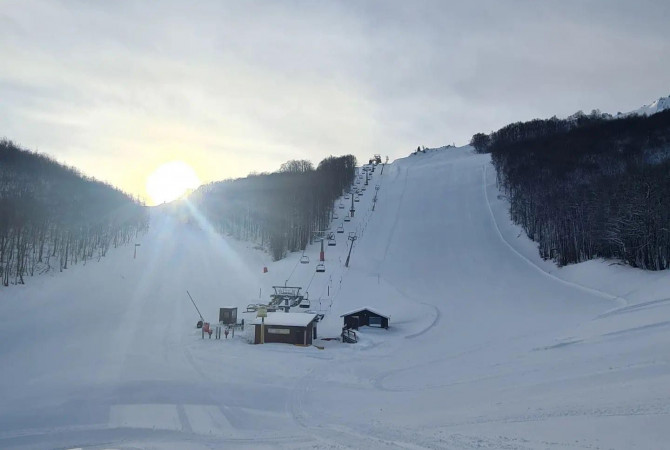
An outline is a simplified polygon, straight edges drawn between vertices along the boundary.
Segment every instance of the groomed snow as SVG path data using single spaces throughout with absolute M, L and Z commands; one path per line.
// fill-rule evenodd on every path
M 111 250 L 106 258 L 0 290 L 0 448 L 428 448 L 469 449 L 664 448 L 670 440 L 670 277 L 665 273 L 647 273 L 601 260 L 563 268 L 538 258 L 535 246 L 508 219 L 505 199 L 497 192 L 490 158 L 465 147 L 427 151 L 376 170 L 351 222 L 345 224 L 336 247 L 326 247 L 326 273 L 315 273 L 318 245 L 306 248 L 312 264 L 299 264 L 300 252 L 276 263 L 251 245 L 220 236 L 194 211 L 199 224 L 184 224 L 155 209 L 149 234 L 139 237 L 138 259 L 133 259 L 133 246 Z M 269 300 L 273 285 L 301 286 L 310 300 L 310 309 L 326 316 L 319 323 L 319 338 L 338 338 L 342 325 L 341 312 L 370 306 L 394 317 L 390 329 L 361 328 L 357 345 L 318 339 L 315 347 L 249 344 L 254 327 L 221 340 L 203 338 L 195 325 L 199 318 L 186 293 L 187 288 L 207 320 L 216 324 L 221 305 L 238 306 L 238 318 L 252 321 L 256 314 L 244 314 L 247 304 Z M 349 268 L 345 268 L 348 232 L 357 233 Z M 375 212 L 371 211 L 375 185 L 380 186 Z

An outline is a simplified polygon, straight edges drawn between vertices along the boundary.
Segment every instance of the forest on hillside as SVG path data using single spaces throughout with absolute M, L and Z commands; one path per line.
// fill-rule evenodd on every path
M 670 264 L 670 110 L 650 116 L 635 116 L 611 119 L 595 112 L 590 115 L 577 115 L 565 120 L 550 119 L 511 124 L 489 135 L 480 133 L 473 136 L 471 143 L 478 152 L 491 152 L 499 186 L 509 199 L 511 219 L 522 227 L 530 238 L 538 242 L 541 256 L 563 265 L 601 257 L 617 259 L 635 267 L 653 270 L 667 269 Z
M 109 185 L 83 175 L 75 169 L 58 163 L 44 155 L 22 149 L 7 139 L 0 141 L 0 281 L 5 287 L 11 283 L 23 284 L 26 276 L 55 269 L 64 270 L 73 264 L 103 257 L 108 249 L 133 241 L 137 234 L 148 227 L 148 213 L 144 205 L 121 191 Z
M 245 178 L 212 183 L 201 187 L 188 197 L 188 201 L 220 232 L 233 236 L 238 239 L 254 242 L 270 253 L 274 260 L 282 259 L 287 253 L 304 249 L 312 237 L 314 231 L 325 230 L 329 224 L 335 200 L 354 182 L 356 159 L 353 155 L 323 159 L 315 169 L 310 161 L 302 160 L 293 160 L 283 164 L 278 172 L 251 175 Z

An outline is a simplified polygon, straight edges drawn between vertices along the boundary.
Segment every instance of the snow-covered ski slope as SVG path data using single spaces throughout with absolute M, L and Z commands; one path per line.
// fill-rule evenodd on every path
M 315 274 L 318 244 L 307 247 L 310 264 L 299 264 L 300 253 L 275 263 L 248 244 L 221 237 L 194 211 L 198 224 L 184 224 L 156 210 L 149 233 L 141 238 L 136 260 L 131 246 L 115 250 L 99 262 L 74 267 L 63 273 L 29 279 L 28 285 L 0 289 L 0 448 L 484 448 L 507 449 L 564 448 L 665 448 L 670 440 L 670 284 L 666 273 L 646 273 L 600 261 L 559 269 L 537 257 L 534 247 L 508 220 L 489 159 L 466 148 L 436 150 L 408 157 L 375 171 L 350 223 L 341 221 L 351 202 L 347 201 L 332 226 L 345 225 L 335 247 L 326 246 L 326 273 Z M 250 321 L 255 315 L 242 313 L 248 304 L 268 300 L 272 285 L 286 284 L 308 290 L 312 309 L 326 314 L 318 328 L 319 338 L 339 337 L 342 313 L 365 305 L 391 315 L 390 330 L 362 329 L 357 345 L 318 340 L 317 347 L 302 348 L 283 344 L 250 345 L 240 333 L 228 340 L 202 339 L 195 325 L 198 317 L 185 292 L 188 288 L 206 319 L 216 322 L 219 306 L 239 306 L 239 315 Z M 346 238 L 351 230 L 358 234 L 349 268 L 345 268 Z M 375 184 L 380 186 L 375 212 L 371 211 Z

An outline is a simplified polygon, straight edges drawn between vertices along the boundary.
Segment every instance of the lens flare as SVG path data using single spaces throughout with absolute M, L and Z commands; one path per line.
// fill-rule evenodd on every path
M 171 161 L 160 166 L 147 177 L 146 186 L 146 191 L 152 205 L 157 205 L 166 202 L 172 201 L 184 195 L 187 191 L 195 189 L 200 185 L 200 181 L 196 173 L 192 167 L 183 161 Z

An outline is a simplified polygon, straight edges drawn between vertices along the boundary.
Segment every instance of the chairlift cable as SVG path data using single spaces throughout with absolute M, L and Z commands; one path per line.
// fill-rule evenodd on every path
M 299 258 L 290 274 L 286 281 L 288 282 L 291 278 L 294 273 L 295 270 L 300 263 L 300 258 Z M 304 252 L 303 253 L 304 255 Z
M 315 271 L 312 275 L 312 276 L 309 283 L 306 288 L 305 291 L 309 291 L 309 289 L 316 274 L 316 273 Z

